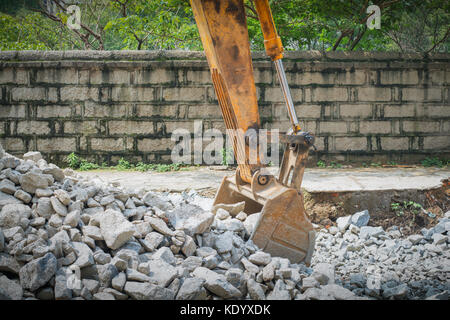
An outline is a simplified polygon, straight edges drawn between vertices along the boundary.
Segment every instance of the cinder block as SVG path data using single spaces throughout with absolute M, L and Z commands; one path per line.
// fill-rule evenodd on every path
M 403 121 L 403 131 L 408 133 L 429 132 L 439 132 L 440 128 L 440 123 L 436 121 Z
M 372 101 L 391 101 L 391 90 L 390 88 L 380 87 L 367 87 L 365 88 L 359 88 L 357 89 L 358 95 L 358 101 L 362 102 L 367 101 L 371 102 Z
M 35 81 L 38 83 L 44 83 L 73 84 L 78 84 L 78 70 L 74 68 L 44 68 L 36 70 L 36 76 Z
M 145 139 L 138 139 L 137 141 L 137 145 L 138 151 L 150 151 L 154 152 L 159 151 L 164 151 L 171 150 L 175 144 L 175 142 L 168 138 L 156 138 L 152 139 L 148 138 L 143 138 Z
M 331 87 L 321 88 L 323 87 L 319 87 L 317 88 L 313 88 L 312 91 L 312 98 L 311 96 L 312 101 L 324 102 L 327 101 L 348 101 L 348 92 L 347 88 Z M 309 101 L 306 98 L 305 101 Z
M 47 93 L 47 101 L 50 102 L 58 102 L 58 88 L 49 87 Z
M 26 116 L 26 105 L 0 105 L 0 118 L 25 118 Z
M 111 100 L 114 101 L 142 102 L 147 102 L 155 100 L 155 88 L 149 87 L 132 87 L 126 86 L 128 87 L 113 87 L 111 93 Z
M 49 124 L 47 121 L 19 121 L 17 125 L 17 132 L 18 134 L 29 135 L 43 135 L 48 134 L 50 133 L 50 129 Z
M 354 105 L 344 104 L 340 104 L 340 117 L 347 118 L 371 118 L 373 114 L 372 113 L 372 105 L 368 104 L 358 104 Z
M 45 88 L 41 87 L 16 87 L 11 89 L 11 97 L 13 101 L 34 101 L 45 100 L 46 96 L 45 92 Z
M 340 151 L 348 151 L 367 150 L 367 138 L 365 137 L 335 137 L 335 145 L 334 143 L 335 150 Z
M 344 121 L 321 121 L 319 125 L 320 127 L 320 133 L 347 133 L 347 123 Z
M 6 152 L 24 151 L 25 149 L 25 145 L 24 141 L 20 138 L 13 138 L 7 137 L 9 138 L 0 138 L 0 142 Z
M 272 69 L 260 68 L 254 68 L 254 75 L 255 83 L 260 84 L 264 84 L 268 85 L 272 84 L 273 80 L 273 76 Z
M 391 122 L 389 121 L 360 121 L 360 133 L 363 134 L 386 134 L 391 133 Z
M 346 70 L 346 72 L 341 72 L 337 73 L 336 82 L 335 81 L 336 84 L 349 85 L 361 85 L 365 84 L 366 80 L 366 72 L 363 70 Z
M 45 152 L 49 153 L 65 151 L 68 152 L 76 152 L 76 138 L 53 137 L 54 138 L 37 138 L 37 151 Z
M 222 115 L 220 106 L 218 105 L 208 105 L 199 104 L 195 105 L 192 105 L 188 106 L 188 118 L 193 119 L 222 119 Z
M 98 132 L 97 123 L 96 121 L 92 121 L 85 120 L 81 121 L 65 121 L 64 124 L 64 133 L 71 134 L 82 134 L 84 135 L 95 134 Z
M 90 140 L 91 150 L 94 151 L 103 151 L 107 152 L 116 151 L 120 151 L 124 150 L 124 145 L 123 138 L 91 138 Z
M 266 89 L 265 87 L 264 97 L 264 101 L 269 102 L 285 102 L 284 98 L 283 93 L 280 87 L 267 87 Z M 302 89 L 298 88 L 291 88 L 291 96 L 294 103 L 297 102 L 301 102 L 302 100 Z
M 110 72 L 109 81 L 109 83 L 114 84 L 129 84 L 130 82 L 130 72 L 127 70 L 119 69 L 117 69 Z
M 212 80 L 210 71 L 208 70 L 187 70 L 186 73 L 186 78 L 188 83 L 193 84 L 212 84 Z
M 154 134 L 153 121 L 109 121 L 108 124 L 109 130 L 109 134 L 140 134 L 144 135 L 149 134 Z
M 430 117 L 436 117 L 443 118 L 450 117 L 450 105 L 437 105 L 439 106 L 432 105 L 428 105 L 428 111 L 427 116 Z
M 418 72 L 417 70 L 405 70 L 401 71 L 395 70 L 381 70 L 380 73 L 380 78 L 381 84 L 395 84 L 414 85 L 419 83 L 419 79 Z
M 449 150 L 450 148 L 450 136 L 448 135 L 446 136 L 434 136 L 424 137 L 424 141 L 423 145 L 425 150 L 441 150 L 439 151 L 445 150 Z
M 98 101 L 99 97 L 99 90 L 98 88 L 90 87 L 86 87 L 66 86 L 68 87 L 64 87 L 60 88 L 60 91 L 61 101 L 69 102 L 70 101 L 82 101 L 91 100 Z
M 173 133 L 175 130 L 180 129 L 188 130 L 191 133 L 195 132 L 194 131 L 194 122 L 192 121 L 164 121 L 164 125 L 167 133 Z
M 384 108 L 384 117 L 387 118 L 397 118 L 410 117 L 414 117 L 415 115 L 415 105 L 413 104 L 403 104 L 401 105 L 385 105 Z
M 402 88 L 402 100 L 405 101 L 415 101 L 419 102 L 426 101 L 441 101 L 442 99 L 442 93 L 440 88 Z
M 135 84 L 162 84 L 175 83 L 175 71 L 170 69 L 162 68 L 158 68 L 156 69 L 147 69 L 137 70 L 135 73 Z
M 162 97 L 164 101 L 204 101 L 206 96 L 206 87 L 191 87 L 193 88 L 185 87 L 168 87 L 163 89 Z
M 0 84 L 12 83 L 13 84 L 27 84 L 28 82 L 28 73 L 27 69 L 16 69 L 9 67 L 5 68 L 1 68 L 0 71 Z
M 37 113 L 37 118 L 65 118 L 70 117 L 73 115 L 73 111 L 72 106 L 52 105 L 48 105 L 46 106 L 38 106 L 36 107 Z
M 381 137 L 381 146 L 382 150 L 408 150 L 409 148 L 409 138 L 407 137 Z
M 94 102 L 86 101 L 84 109 L 84 117 L 101 118 L 121 118 L 129 116 L 130 114 L 131 105 L 123 104 L 98 104 Z
M 1 68 L 0 71 L 0 83 L 3 84 L 10 83 L 14 83 L 14 69 L 12 68 Z
M 147 105 L 149 104 L 142 105 L 138 104 L 136 107 L 136 112 L 138 117 L 168 117 L 173 118 L 177 117 L 177 113 L 178 107 L 177 105 L 159 105 L 161 104 L 153 105 Z

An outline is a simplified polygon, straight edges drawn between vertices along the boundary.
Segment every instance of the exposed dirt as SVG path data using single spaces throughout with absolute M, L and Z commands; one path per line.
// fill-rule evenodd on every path
M 398 226 L 404 235 L 408 235 L 420 232 L 421 228 L 430 228 L 437 224 L 439 219 L 450 209 L 450 194 L 449 181 L 445 180 L 441 188 L 421 192 L 417 194 L 406 192 L 399 193 L 395 192 L 391 193 L 387 192 L 371 195 L 373 199 L 366 200 L 367 194 L 337 193 L 318 193 L 312 194 L 304 193 L 305 208 L 310 220 L 314 223 L 325 227 L 335 225 L 337 218 L 348 215 L 367 208 L 374 201 L 378 201 L 379 206 L 375 209 L 369 209 L 371 217 L 369 223 L 370 226 L 382 226 L 385 230 L 393 226 Z M 402 212 L 392 210 L 390 204 L 394 202 L 402 203 L 404 201 L 413 201 L 421 204 L 425 210 L 435 215 L 431 217 L 420 210 L 414 210 L 409 208 L 402 210 Z M 358 209 L 354 208 L 355 201 L 362 206 Z M 358 201 L 364 199 L 364 201 Z

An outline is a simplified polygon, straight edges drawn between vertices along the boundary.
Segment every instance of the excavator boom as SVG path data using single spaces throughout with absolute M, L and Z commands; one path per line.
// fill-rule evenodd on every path
M 261 213 L 258 221 L 251 235 L 251 239 L 263 250 L 277 256 L 289 258 L 293 263 L 303 262 L 309 265 L 314 248 L 315 235 L 312 226 L 305 213 L 302 194 L 300 188 L 309 148 L 314 144 L 314 137 L 307 132 L 301 131 L 290 94 L 282 63 L 283 51 L 281 40 L 276 31 L 269 5 L 268 0 L 254 0 L 264 37 L 264 44 L 268 55 L 274 62 L 292 126 L 287 134 L 280 139 L 286 144 L 278 177 L 269 174 L 262 163 L 258 144 L 250 143 L 251 137 L 247 133 L 253 129 L 256 133 L 260 128 L 260 122 L 245 11 L 243 0 L 191 0 L 191 4 L 211 73 L 215 91 L 228 133 L 231 137 L 238 166 L 235 175 L 224 178 L 214 200 L 214 204 L 224 203 L 228 204 L 245 201 L 244 213 L 251 214 Z M 250 154 L 257 154 L 256 161 L 250 161 Z

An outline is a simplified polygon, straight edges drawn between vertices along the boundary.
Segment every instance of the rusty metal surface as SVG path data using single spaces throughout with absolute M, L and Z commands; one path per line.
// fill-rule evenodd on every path
M 289 259 L 293 263 L 303 262 L 309 264 L 314 248 L 313 226 L 306 215 L 304 207 L 302 194 L 297 192 L 295 189 L 284 186 L 275 180 L 258 191 L 256 197 L 249 185 L 237 185 L 234 176 L 229 176 L 224 178 L 214 200 L 213 204 L 224 203 L 228 204 L 245 201 L 245 205 L 244 212 L 249 214 L 261 212 L 261 216 L 251 236 L 251 238 L 258 247 L 274 256 L 284 257 Z
M 249 129 L 259 130 L 260 122 L 249 41 L 246 18 L 243 0 L 216 1 L 208 0 L 191 0 L 191 4 L 213 78 L 214 87 L 228 129 L 241 129 L 244 133 Z M 259 158 L 255 164 L 249 164 L 249 147 L 233 138 L 235 155 L 241 169 L 241 176 L 244 181 L 250 182 L 252 174 L 260 165 Z
M 228 133 L 231 134 L 234 152 L 238 163 L 238 168 L 234 176 L 224 178 L 213 203 L 234 203 L 242 201 L 246 203 L 244 211 L 249 214 L 261 211 L 261 216 L 251 237 L 257 246 L 275 256 L 286 257 L 294 263 L 303 261 L 309 264 L 314 246 L 314 237 L 311 223 L 306 216 L 300 188 L 309 147 L 303 139 L 300 143 L 294 140 L 287 144 L 278 180 L 262 167 L 257 144 L 251 143 L 257 141 L 256 136 L 246 135 L 252 129 L 259 130 L 260 122 L 244 5 L 243 0 L 214 1 L 210 0 L 191 0 L 191 4 L 209 65 L 216 94 Z M 274 25 L 269 5 L 267 0 L 257 0 L 256 4 L 263 31 L 267 53 L 274 60 L 278 60 L 282 57 L 283 49 Z M 295 134 L 300 130 L 293 105 L 286 79 L 281 77 L 283 90 Z M 276 66 L 283 66 L 279 60 Z M 256 159 L 250 158 L 256 154 Z

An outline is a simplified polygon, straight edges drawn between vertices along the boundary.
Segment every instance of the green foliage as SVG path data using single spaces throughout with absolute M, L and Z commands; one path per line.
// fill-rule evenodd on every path
M 394 211 L 397 216 L 403 216 L 405 212 L 405 210 L 408 210 L 415 214 L 416 214 L 420 213 L 423 209 L 422 205 L 413 201 L 404 201 L 402 202 L 395 202 L 391 203 L 391 207 L 392 211 Z
M 185 166 L 185 165 L 177 163 L 171 164 L 147 164 L 140 162 L 136 165 L 135 169 L 142 172 L 149 171 L 163 172 L 178 171 L 182 170 Z
M 81 171 L 85 171 L 99 169 L 100 167 L 100 166 L 94 163 L 89 162 L 85 160 L 82 160 L 79 169 Z
M 435 157 L 429 158 L 431 157 L 428 157 L 421 161 L 421 164 L 425 167 L 439 167 L 441 168 L 447 165 L 449 161 L 445 160 L 440 160 L 439 158 Z
M 369 165 L 372 167 L 378 168 L 382 166 L 383 165 L 379 162 L 374 162 Z
M 317 167 L 321 168 L 325 168 L 326 167 L 326 163 L 324 161 L 320 160 L 317 162 Z
M 342 168 L 342 164 L 334 162 L 333 160 L 331 163 L 330 161 L 330 167 L 334 169 L 337 169 Z
M 68 14 L 58 6 L 55 12 L 39 6 L 40 0 L 1 0 L 0 5 L 0 50 L 58 50 L 81 49 L 114 50 L 155 50 L 166 49 L 203 50 L 191 8 L 188 0 L 93 0 L 76 2 L 81 10 L 82 27 L 79 31 L 67 28 Z M 269 0 L 275 23 L 286 50 L 342 50 L 438 52 L 449 52 L 449 43 L 450 7 L 448 2 L 440 0 L 369 1 L 317 0 Z M 252 1 L 245 0 L 249 36 L 252 50 L 264 50 L 262 31 Z M 367 14 L 365 9 L 374 2 L 381 7 L 381 29 L 368 29 L 366 25 Z M 57 0 L 46 0 L 51 4 L 57 1 L 65 8 L 70 2 Z
M 233 156 L 234 158 L 233 150 L 224 148 L 223 147 L 221 151 L 222 159 L 222 165 L 227 166 L 229 166 L 232 162 L 233 164 Z
M 94 163 L 92 163 L 80 157 L 73 152 L 65 158 L 65 162 L 68 163 L 68 166 L 73 169 L 83 171 L 99 169 L 101 167 L 100 166 Z
M 119 159 L 118 163 L 115 167 L 116 169 L 121 171 L 126 170 L 132 169 L 133 167 L 133 165 L 128 161 L 123 158 Z
M 70 168 L 74 169 L 78 169 L 79 168 L 81 163 L 81 159 L 73 152 L 72 153 L 68 155 L 65 159 L 65 162 L 67 162 Z
M 186 170 L 187 165 L 178 163 L 170 164 L 154 164 L 150 163 L 148 164 L 140 162 L 135 165 L 131 163 L 123 158 L 119 159 L 118 164 L 115 166 L 109 167 L 105 162 L 100 165 L 88 161 L 80 157 L 73 152 L 65 158 L 65 162 L 67 163 L 69 167 L 75 170 L 86 171 L 90 170 L 103 169 L 110 169 L 122 171 L 129 170 L 135 170 L 143 172 L 148 171 L 165 172 Z

